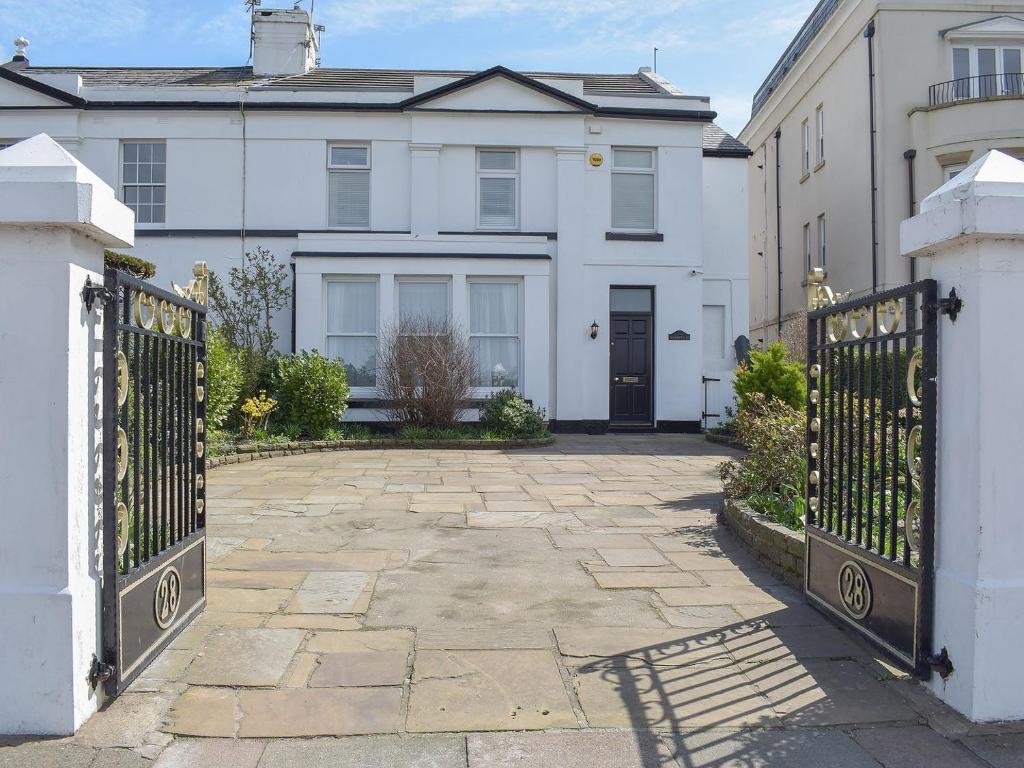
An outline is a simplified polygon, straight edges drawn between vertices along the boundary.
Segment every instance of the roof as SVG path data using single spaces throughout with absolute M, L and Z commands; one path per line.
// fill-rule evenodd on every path
M 740 157 L 744 158 L 753 154 L 747 146 L 714 123 L 709 123 L 704 126 L 703 133 L 703 152 L 705 156 L 720 157 Z
M 843 0 L 821 0 L 816 6 L 755 93 L 752 102 L 751 119 L 757 114 L 799 58 L 807 49 L 818 33 Z
M 272 88 L 304 88 L 316 89 L 413 91 L 415 76 L 462 78 L 478 73 L 471 71 L 443 70 L 407 70 L 340 68 L 318 68 L 304 74 L 266 79 L 254 76 L 251 67 L 194 67 L 172 68 L 116 67 L 28 67 L 22 72 L 45 74 L 79 74 L 85 87 L 166 87 L 256 84 Z M 553 80 L 582 80 L 584 93 L 606 95 L 629 95 L 648 96 L 663 93 L 658 87 L 638 74 L 607 74 L 523 72 L 526 77 Z

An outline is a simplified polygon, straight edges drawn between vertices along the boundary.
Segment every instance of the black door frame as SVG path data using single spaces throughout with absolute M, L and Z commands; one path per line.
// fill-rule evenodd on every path
M 623 429 L 654 429 L 657 423 L 655 408 L 656 398 L 655 382 L 656 364 L 655 338 L 656 334 L 656 287 L 652 285 L 632 285 L 614 284 L 609 286 L 609 303 L 612 290 L 619 289 L 646 289 L 650 291 L 651 299 L 651 308 L 649 312 L 615 312 L 611 310 L 609 305 L 609 331 L 608 358 L 609 362 L 608 381 L 608 422 L 610 430 Z M 620 421 L 615 421 L 613 417 L 614 410 L 613 403 L 614 398 L 612 384 L 611 361 L 612 321 L 615 316 L 642 316 L 650 318 L 650 328 L 648 336 L 648 351 L 650 384 L 649 389 L 649 408 L 650 418 L 648 422 Z

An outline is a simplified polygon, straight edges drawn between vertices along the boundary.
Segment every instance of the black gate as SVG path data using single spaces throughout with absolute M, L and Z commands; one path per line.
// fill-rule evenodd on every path
M 106 269 L 103 290 L 90 289 L 104 299 L 103 330 L 103 582 L 102 659 L 94 666 L 94 682 L 105 681 L 107 695 L 118 695 L 146 666 L 205 606 L 205 361 L 206 302 L 208 283 L 207 265 L 200 263 L 193 270 L 195 277 L 187 288 L 167 292 L 119 271 Z
M 819 271 L 809 278 L 807 401 L 807 540 L 805 590 L 812 604 L 862 633 L 899 663 L 925 678 L 931 670 L 933 527 L 935 500 L 937 317 L 939 309 L 934 281 L 926 280 L 847 302 L 824 285 Z

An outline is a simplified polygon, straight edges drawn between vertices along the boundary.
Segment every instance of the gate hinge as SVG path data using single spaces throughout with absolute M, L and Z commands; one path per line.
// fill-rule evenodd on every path
M 940 675 L 942 679 L 946 679 L 953 673 L 954 669 L 946 647 L 943 647 L 940 652 L 932 654 L 926 659 L 931 668 Z
M 114 665 L 100 661 L 94 653 L 92 658 L 92 662 L 88 677 L 91 687 L 95 689 L 101 682 L 105 682 L 113 677 L 116 671 Z
M 935 308 L 942 314 L 948 315 L 951 321 L 955 322 L 958 315 L 963 310 L 963 301 L 957 293 L 955 287 L 950 289 L 948 297 L 938 299 L 935 304 Z
M 91 277 L 87 277 L 85 284 L 80 294 L 87 311 L 91 311 L 98 299 L 104 305 L 112 303 L 116 297 L 114 293 L 103 285 L 95 284 L 91 281 Z

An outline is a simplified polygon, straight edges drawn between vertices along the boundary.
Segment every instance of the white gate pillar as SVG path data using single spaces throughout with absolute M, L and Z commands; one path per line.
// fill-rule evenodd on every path
M 1024 442 L 1024 354 L 1020 338 L 1024 289 L 1024 163 L 993 150 L 923 201 L 920 214 L 901 223 L 901 253 L 928 260 L 942 298 L 954 288 L 964 304 L 955 322 L 940 318 L 938 376 L 934 651 L 946 648 L 955 671 L 944 680 L 936 674 L 928 685 L 939 697 L 974 721 L 1024 719 L 1024 668 L 1016 659 L 1024 633 Z
M 116 200 L 112 189 L 43 133 L 0 152 L 0 261 L 5 289 L 0 306 L 0 399 L 4 406 L 0 461 L 0 667 L 4 672 L 4 694 L 0 699 L 0 734 L 72 734 L 97 707 L 97 696 L 87 680 L 93 654 L 98 651 L 101 565 L 98 523 L 100 518 L 99 455 L 101 434 L 98 407 L 102 358 L 97 313 L 86 312 L 80 294 L 87 276 L 102 283 L 104 246 L 131 246 L 134 236 L 133 213 Z

